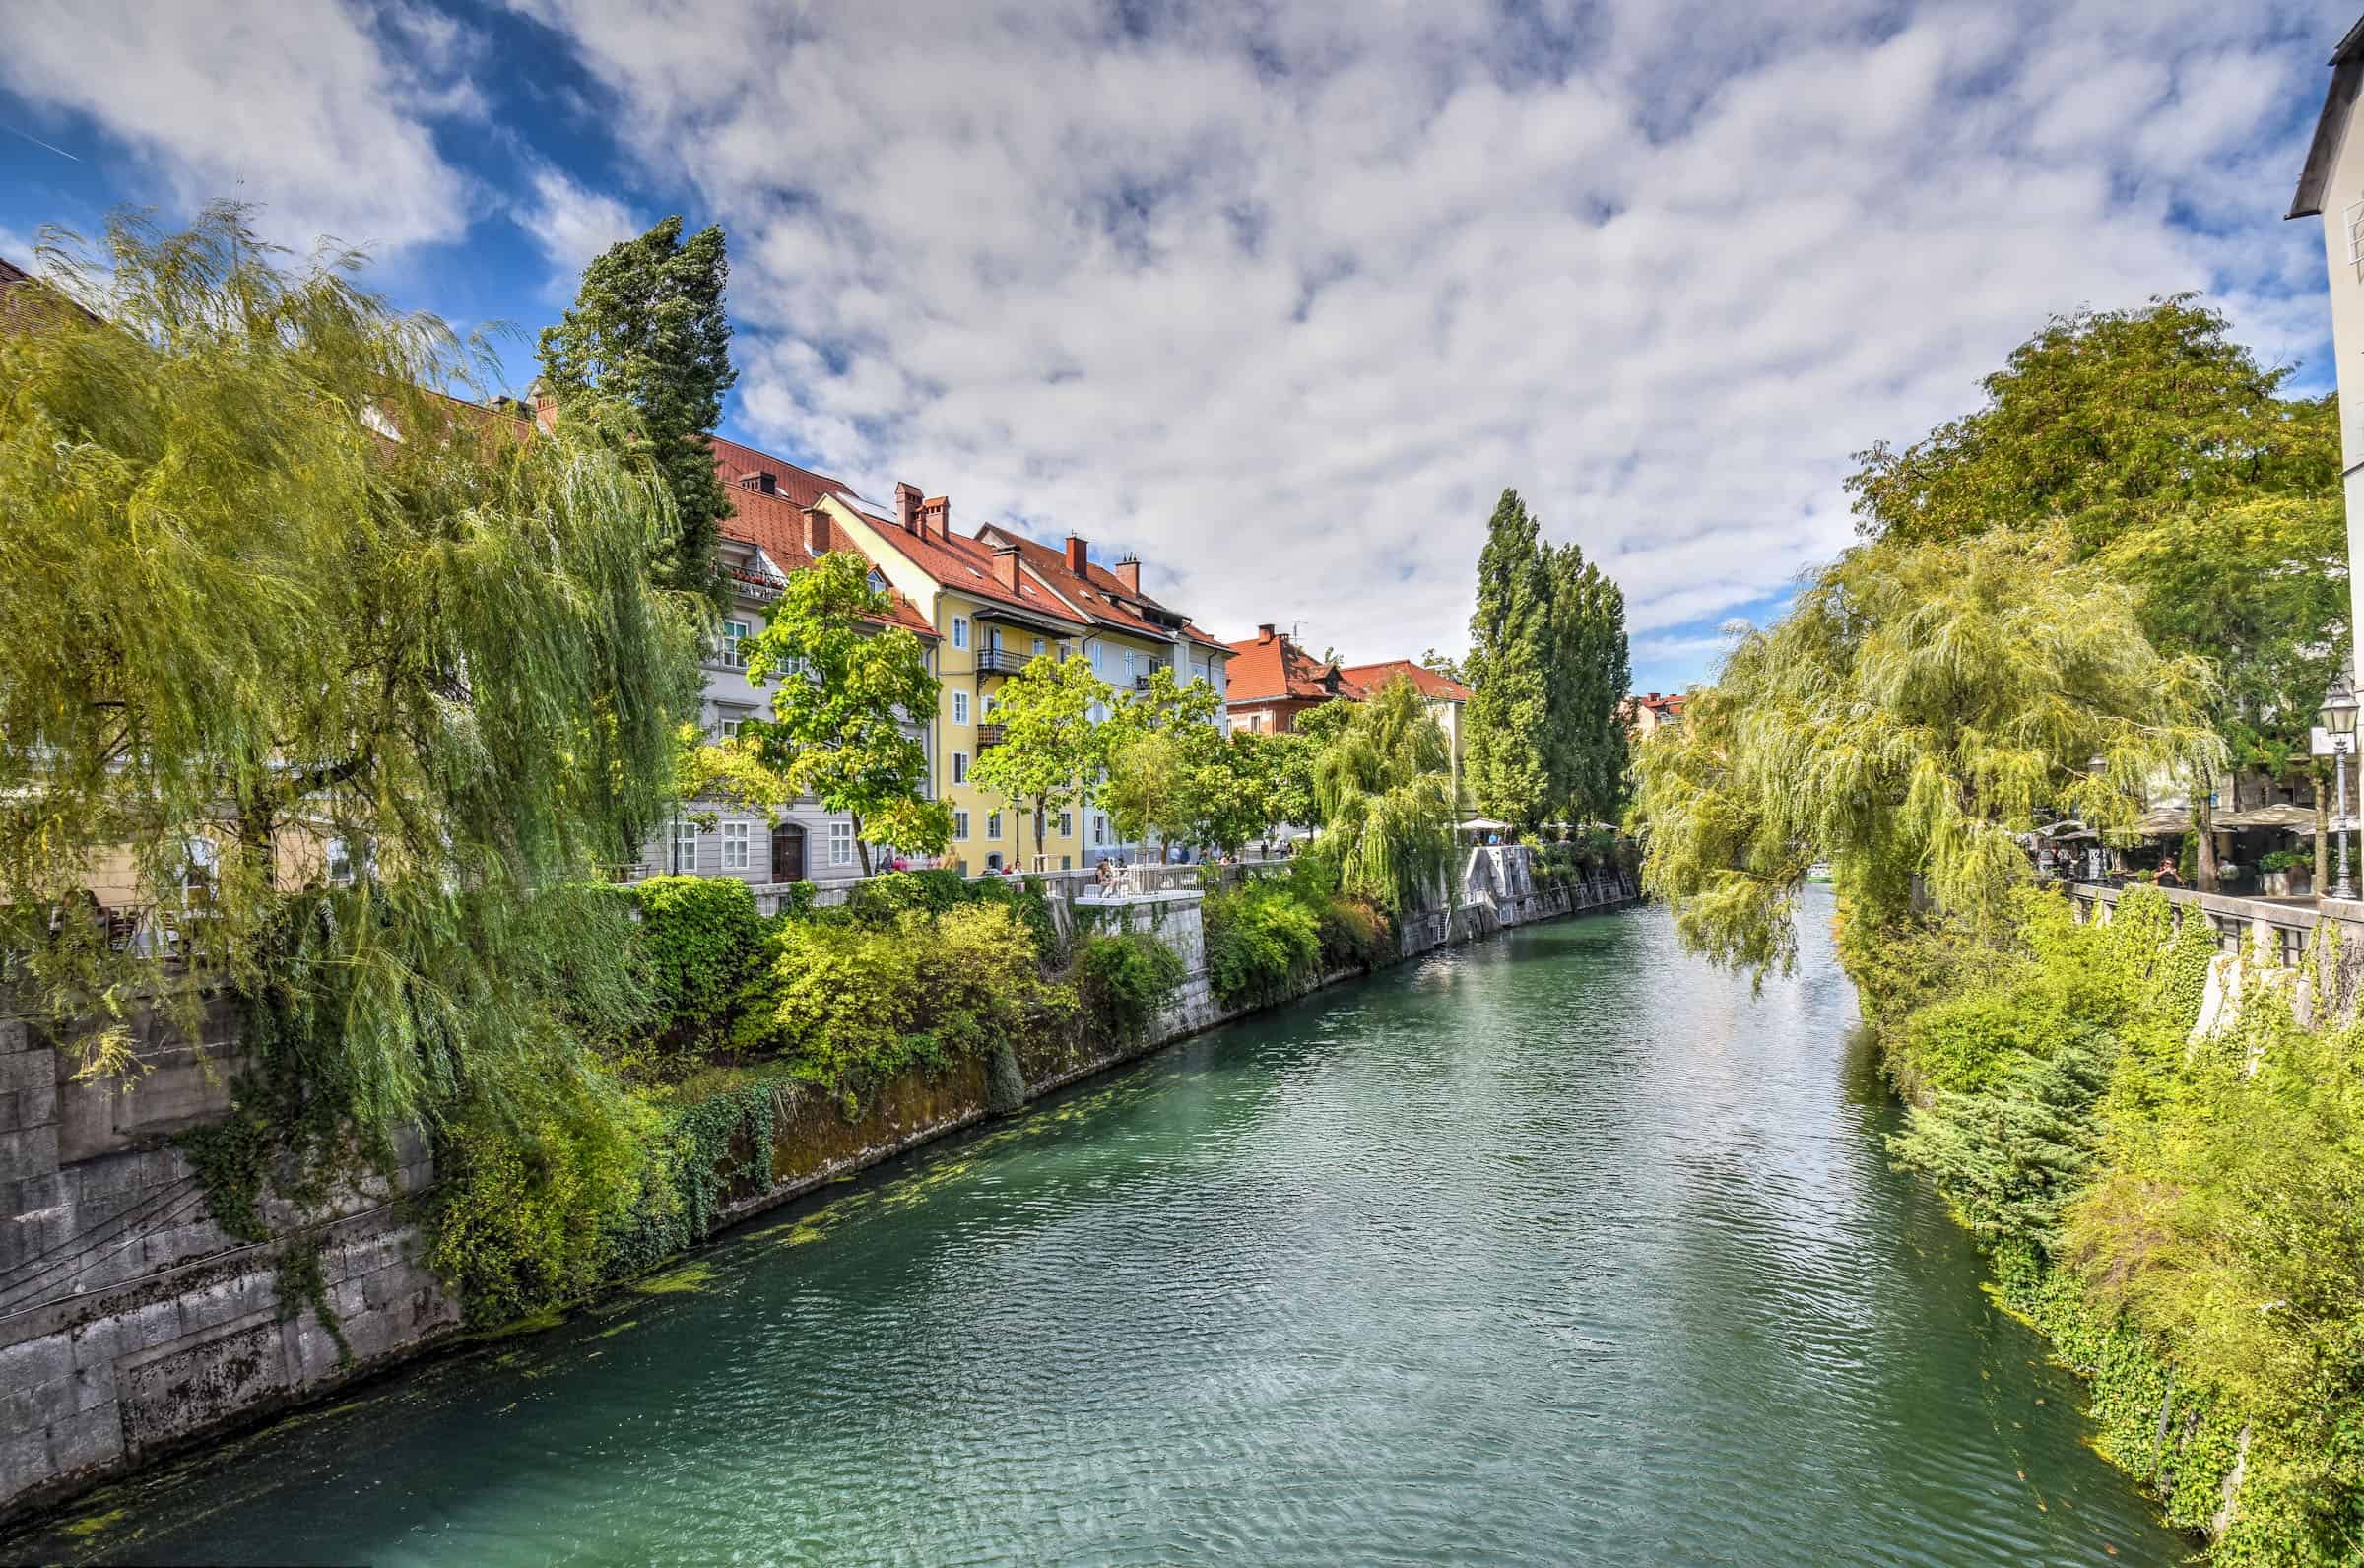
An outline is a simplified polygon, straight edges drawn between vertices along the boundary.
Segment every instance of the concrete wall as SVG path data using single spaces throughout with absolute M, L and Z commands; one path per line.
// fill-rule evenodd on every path
M 459 1327 L 460 1306 L 423 1267 L 424 1237 L 397 1201 L 431 1184 L 431 1161 L 422 1140 L 406 1141 L 392 1181 L 370 1176 L 307 1211 L 269 1192 L 262 1207 L 276 1240 L 253 1245 L 227 1234 L 208 1216 L 194 1171 L 170 1136 L 224 1116 L 239 1055 L 234 1013 L 214 1000 L 194 1043 L 153 1023 L 140 1042 L 150 1072 L 133 1086 L 72 1081 L 72 1060 L 17 1017 L 0 1022 L 0 1519 L 66 1496 L 167 1451 L 315 1396 L 356 1374 L 417 1354 Z M 986 1067 L 971 1061 L 942 1075 L 913 1074 L 884 1088 L 849 1122 L 834 1098 L 802 1084 L 778 1090 L 768 1178 L 725 1195 L 724 1217 L 741 1219 L 986 1118 Z M 1223 1009 L 1206 977 L 1203 893 L 1185 886 L 1121 898 L 1098 898 L 1086 873 L 1059 881 L 1055 911 L 1079 934 L 1129 928 L 1152 933 L 1183 958 L 1188 978 L 1143 1040 L 1113 1047 L 1079 1041 L 1033 1047 L 1019 1061 L 1031 1099 L 1251 1011 Z M 1475 851 L 1458 906 L 1403 923 L 1406 956 L 1540 919 L 1629 900 L 1631 887 L 1606 879 L 1576 886 L 1537 887 L 1523 847 Z M 314 1250 L 350 1357 L 312 1309 L 282 1294 L 281 1255 L 290 1244 Z

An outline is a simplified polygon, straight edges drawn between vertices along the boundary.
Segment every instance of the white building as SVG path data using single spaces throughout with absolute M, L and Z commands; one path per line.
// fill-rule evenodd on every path
M 2364 120 L 2355 113 L 2360 94 L 2364 94 L 2364 20 L 2345 34 L 2331 57 L 2331 79 L 2288 218 L 2322 216 L 2324 229 L 2341 425 L 2352 624 L 2364 628 L 2364 571 L 2358 571 L 2359 529 L 2364 527 Z

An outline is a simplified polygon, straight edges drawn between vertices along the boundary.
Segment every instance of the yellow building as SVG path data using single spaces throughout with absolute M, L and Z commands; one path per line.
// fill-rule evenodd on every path
M 969 538 L 952 531 L 949 498 L 924 498 L 915 486 L 897 485 L 892 516 L 841 491 L 824 495 L 815 504 L 829 518 L 832 536 L 860 551 L 939 633 L 937 669 L 944 689 L 928 741 L 937 792 L 954 811 L 952 853 L 971 871 L 1083 869 L 1114 854 L 1136 859 L 1140 846 L 1118 841 L 1105 812 L 1086 796 L 1047 820 L 1041 857 L 1035 855 L 1031 825 L 1010 802 L 969 782 L 970 770 L 983 751 L 1002 741 L 993 713 L 1002 684 L 1039 654 L 1085 657 L 1104 681 L 1120 691 L 1147 690 L 1151 671 L 1163 665 L 1181 685 L 1203 677 L 1221 694 L 1227 649 L 1178 612 L 1141 592 L 1141 562 L 1128 558 L 1106 567 L 1090 560 L 1087 542 L 1072 535 L 1056 550 L 993 524 Z

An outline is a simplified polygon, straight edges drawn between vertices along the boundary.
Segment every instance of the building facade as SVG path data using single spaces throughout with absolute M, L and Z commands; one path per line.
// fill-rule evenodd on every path
M 1229 643 L 1230 669 L 1226 710 L 1232 729 L 1265 735 L 1292 732 L 1301 713 L 1336 699 L 1361 700 L 1363 689 L 1347 678 L 1342 666 L 1313 658 L 1272 623 L 1262 623 L 1254 637 Z
M 949 497 L 927 497 L 915 487 L 898 484 L 891 508 L 874 505 L 849 492 L 825 494 L 815 506 L 836 536 L 864 553 L 938 637 L 937 673 L 944 686 L 930 743 L 937 791 L 953 812 L 952 855 L 969 871 L 1078 869 L 1114 856 L 1137 858 L 1142 847 L 1119 840 L 1106 811 L 1085 792 L 1048 815 L 1038 846 L 1029 808 L 977 786 L 970 777 L 978 759 L 1004 739 L 994 715 L 1004 684 L 1038 656 L 1082 657 L 1119 693 L 1145 692 L 1153 670 L 1166 667 L 1179 685 L 1205 678 L 1220 697 L 1226 688 L 1228 649 L 1142 588 L 1142 563 L 1129 557 L 1107 566 L 1091 559 L 1088 542 L 1071 534 L 1057 550 L 997 524 L 965 536 L 954 529 Z
M 2341 427 L 2352 626 L 2364 626 L 2364 573 L 2358 570 L 2360 529 L 2364 529 L 2364 117 L 2357 114 L 2358 98 L 2364 94 L 2364 21 L 2359 21 L 2338 43 L 2329 62 L 2332 75 L 2288 218 L 2322 217 Z

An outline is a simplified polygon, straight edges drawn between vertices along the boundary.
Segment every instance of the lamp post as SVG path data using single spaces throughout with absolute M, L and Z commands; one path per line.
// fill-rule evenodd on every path
M 2330 896 L 2339 900 L 2353 900 L 2357 894 L 2350 875 L 2347 836 L 2341 823 L 2346 816 L 2344 756 L 2354 749 L 2360 703 L 2348 669 L 2343 661 L 2324 699 L 2321 716 L 2334 757 L 2335 785 L 2332 830 L 2337 834 L 2338 854 L 2337 879 Z

